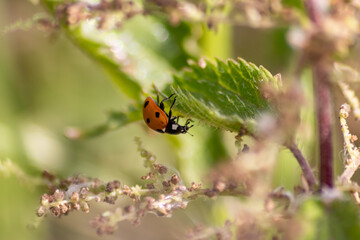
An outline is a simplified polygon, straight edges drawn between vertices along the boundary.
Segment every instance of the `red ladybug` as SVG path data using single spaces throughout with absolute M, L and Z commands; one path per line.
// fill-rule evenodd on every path
M 179 117 L 172 117 L 172 110 L 171 110 L 174 105 L 176 101 L 176 97 L 174 97 L 174 100 L 170 108 L 169 113 L 164 112 L 164 101 L 169 100 L 175 95 L 173 94 L 168 97 L 169 98 L 164 98 L 159 104 L 154 100 L 150 97 L 147 97 L 144 102 L 143 109 L 143 118 L 148 127 L 160 133 L 167 133 L 177 135 L 175 134 L 186 133 L 194 125 L 188 126 L 192 120 L 188 119 L 183 127 L 178 124 Z

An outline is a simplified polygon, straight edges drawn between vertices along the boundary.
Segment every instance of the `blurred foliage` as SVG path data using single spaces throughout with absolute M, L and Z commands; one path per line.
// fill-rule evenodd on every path
M 224 129 L 237 132 L 243 124 L 254 130 L 254 120 L 270 109 L 268 102 L 261 96 L 260 82 L 270 82 L 279 88 L 279 80 L 258 64 L 264 65 L 274 73 L 280 69 L 287 80 L 291 78 L 292 69 L 297 67 L 296 45 L 291 41 L 289 23 L 297 27 L 306 21 L 304 1 L 198 1 L 145 1 L 145 12 L 138 11 L 143 1 L 135 1 L 133 5 L 126 1 L 126 15 L 111 10 L 106 19 L 108 4 L 93 9 L 74 4 L 74 8 L 61 8 L 62 1 L 42 0 L 42 5 L 34 5 L 27 1 L 0 1 L 0 27 L 4 32 L 0 39 L 0 160 L 9 158 L 31 176 L 23 179 L 36 179 L 42 169 L 49 169 L 65 176 L 81 173 L 109 181 L 117 178 L 129 185 L 139 184 L 144 171 L 132 139 L 139 135 L 159 161 L 180 174 L 184 183 L 189 186 L 194 181 L 210 182 L 208 173 L 211 168 L 222 169 L 221 164 L 231 164 L 242 152 L 235 145 L 234 134 L 219 130 Z M 276 225 L 271 227 L 262 220 L 256 221 L 256 214 L 273 223 L 263 211 L 263 204 L 249 207 L 255 214 L 243 215 L 248 223 L 223 223 L 227 219 L 236 219 L 237 207 L 248 208 L 239 198 L 194 200 L 188 210 L 174 213 L 174 219 L 145 218 L 143 225 L 135 229 L 125 224 L 119 225 L 119 235 L 110 236 L 109 239 L 123 238 L 176 239 L 176 235 L 202 223 L 218 225 L 210 231 L 213 235 L 231 232 L 240 232 L 247 236 L 275 236 L 278 230 Z M 95 233 L 88 229 L 88 216 L 74 214 L 58 221 L 49 216 L 36 231 L 26 231 L 26 226 L 33 221 L 39 199 L 41 187 L 18 184 L 22 177 L 15 173 L 18 179 L 0 174 L 0 187 L 3 196 L 0 201 L 0 239 L 98 239 Z M 320 199 L 307 196 L 299 202 L 293 202 L 294 195 L 279 191 L 268 196 L 296 205 L 294 227 L 302 229 L 299 239 L 359 239 L 358 206 L 347 200 L 330 195 Z M 179 97 L 174 112 L 197 120 L 191 132 L 194 136 L 171 136 L 155 134 L 147 130 L 141 119 L 141 107 L 144 96 L 159 94 L 153 84 L 163 93 L 175 92 Z M 301 124 L 297 133 L 301 148 L 310 160 L 316 160 L 312 90 L 310 74 L 302 74 L 302 85 L 308 102 L 302 109 Z M 297 187 L 301 180 L 301 170 L 288 151 L 281 149 L 272 179 L 275 187 L 283 185 L 290 190 Z M 200 56 L 206 59 L 220 58 L 229 60 L 199 60 Z M 247 163 L 261 167 L 253 158 Z M 246 235 L 248 229 L 261 235 Z M 242 146 L 253 142 L 245 137 Z M 120 27 L 107 27 L 115 22 L 120 23 Z M 255 204 L 261 201 L 253 198 L 248 202 Z M 94 213 L 104 210 L 94 206 Z M 197 229 L 193 234 L 208 232 Z M 45 35 L 38 32 L 34 29 L 45 30 Z M 154 3 L 164 5 L 154 8 Z M 303 39 L 302 31 L 297 40 Z M 125 204 L 127 200 L 120 200 L 120 204 Z M 261 211 L 255 212 L 260 205 Z
M 306 200 L 299 209 L 298 216 L 299 220 L 303 222 L 303 227 L 301 237 L 300 239 L 316 239 L 323 240 L 332 238 L 341 240 L 344 239 L 358 239 L 360 235 L 358 208 L 354 203 L 347 200 L 338 200 L 327 204 L 320 200 Z

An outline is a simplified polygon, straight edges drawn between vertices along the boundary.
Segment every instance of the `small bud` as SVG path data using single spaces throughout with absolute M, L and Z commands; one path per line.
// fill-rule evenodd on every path
M 129 188 L 127 185 L 124 185 L 122 190 L 124 194 L 125 195 L 129 195 L 131 192 L 130 186 Z
M 49 201 L 49 195 L 47 194 L 43 194 L 41 197 L 40 201 L 41 205 L 46 206 L 44 205 L 48 205 Z
M 152 155 L 151 155 L 148 160 L 151 162 L 155 162 L 156 161 L 156 157 Z
M 179 176 L 175 174 L 171 177 L 171 182 L 173 185 L 177 185 L 180 181 Z
M 68 205 L 66 204 L 60 204 L 59 206 L 60 210 L 63 214 L 67 213 L 67 212 L 69 209 Z
M 37 216 L 40 217 L 44 216 L 44 215 L 46 212 L 46 208 L 44 206 L 40 206 L 37 211 Z
M 143 157 L 147 157 L 148 156 L 148 152 L 146 150 L 142 150 L 140 154 L 142 158 Z
M 219 180 L 215 182 L 213 186 L 213 190 L 219 192 L 223 192 L 226 188 L 226 183 L 222 181 Z
M 95 196 L 94 198 L 95 202 L 100 202 L 101 200 L 100 196 Z
M 89 191 L 89 188 L 88 187 L 84 187 L 80 189 L 80 198 L 85 199 L 86 198 Z
M 80 204 L 77 202 L 73 203 L 71 204 L 73 205 L 71 205 L 73 209 L 78 210 L 80 210 Z
M 121 181 L 115 180 L 113 181 L 114 187 L 115 189 L 119 189 L 121 185 L 120 182 Z
M 77 202 L 79 201 L 79 193 L 77 192 L 73 192 L 70 198 L 72 201 Z
M 56 189 L 54 194 L 53 195 L 55 200 L 58 201 L 62 201 L 64 198 L 64 192 L 58 189 Z
M 200 189 L 202 185 L 201 183 L 196 184 L 195 182 L 192 182 L 192 184 L 190 188 L 188 189 L 191 193 L 191 191 Z
M 161 174 L 166 174 L 167 172 L 167 167 L 163 165 L 159 165 L 157 170 L 159 170 L 157 171 Z
M 54 215 L 55 216 L 57 217 L 60 216 L 61 212 L 59 207 L 55 206 L 56 207 L 51 207 L 50 209 L 51 211 Z
M 90 209 L 90 207 L 88 203 L 86 202 L 82 202 L 81 206 L 81 210 L 86 213 L 89 213 Z
M 54 196 L 52 195 L 50 195 L 48 199 L 49 200 L 49 204 L 50 203 L 54 202 Z
M 114 183 L 112 182 L 108 182 L 106 185 L 105 191 L 108 192 L 112 192 L 114 189 Z
M 167 181 L 165 179 L 162 183 L 163 186 L 166 187 L 170 187 L 170 181 Z

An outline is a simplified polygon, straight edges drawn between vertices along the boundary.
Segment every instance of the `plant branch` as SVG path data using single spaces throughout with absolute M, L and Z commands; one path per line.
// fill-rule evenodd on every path
M 316 184 L 316 181 L 313 173 L 308 163 L 300 150 L 294 142 L 295 141 L 291 140 L 289 142 L 284 145 L 292 152 L 292 153 L 298 162 L 303 172 L 303 174 L 311 190 Z

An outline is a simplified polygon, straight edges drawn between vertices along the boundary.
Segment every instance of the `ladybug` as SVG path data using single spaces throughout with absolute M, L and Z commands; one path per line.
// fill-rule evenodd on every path
M 174 105 L 176 101 L 176 97 L 175 96 L 170 108 L 169 113 L 166 113 L 164 109 L 164 101 L 170 100 L 174 95 L 174 93 L 168 97 L 163 99 L 159 104 L 154 100 L 150 97 L 146 98 L 143 105 L 143 118 L 148 127 L 160 133 L 167 133 L 176 135 L 182 133 L 186 133 L 193 125 L 189 126 L 191 120 L 189 118 L 186 122 L 184 126 L 178 124 L 179 117 L 172 117 L 172 110 L 171 110 Z

